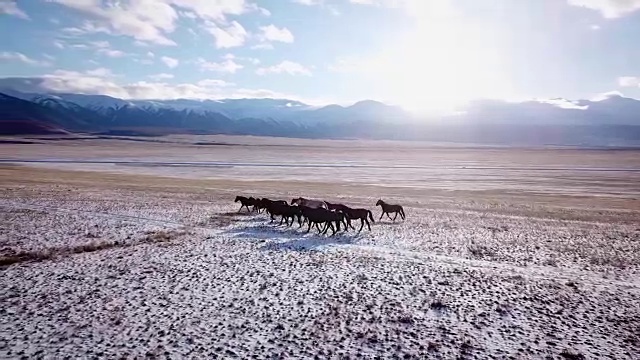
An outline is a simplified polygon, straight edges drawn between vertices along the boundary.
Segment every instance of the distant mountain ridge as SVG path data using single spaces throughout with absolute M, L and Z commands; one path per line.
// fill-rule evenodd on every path
M 542 101 L 508 102 L 492 100 L 473 101 L 458 114 L 431 118 L 416 116 L 398 107 L 371 100 L 363 100 L 350 106 L 330 105 L 320 107 L 289 99 L 159 100 L 125 100 L 103 95 L 91 95 L 58 93 L 40 94 L 19 92 L 14 90 L 0 90 L 0 132 L 7 134 L 29 131 L 75 132 L 134 135 L 179 133 L 256 135 L 313 138 L 357 138 L 422 140 L 478 143 L 482 144 L 533 145 L 640 146 L 640 101 L 615 95 L 599 101 L 554 99 Z M 30 126 L 17 126 L 21 122 Z

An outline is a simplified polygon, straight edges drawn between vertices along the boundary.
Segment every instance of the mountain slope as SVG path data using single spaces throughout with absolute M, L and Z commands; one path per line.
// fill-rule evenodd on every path
M 191 100 L 149 101 L 130 101 L 101 96 L 66 94 L 25 94 L 12 92 L 22 98 L 4 94 L 0 95 L 0 134 L 47 133 L 66 131 L 124 135 L 160 135 L 177 133 L 196 134 L 227 134 L 319 138 L 352 138 L 418 140 L 488 144 L 525 145 L 640 146 L 640 101 L 619 97 L 610 98 L 600 101 L 585 101 L 571 102 L 561 99 L 515 103 L 486 100 L 470 103 L 462 115 L 447 116 L 437 119 L 419 119 L 400 108 L 369 100 L 359 102 L 349 106 L 330 105 L 318 108 L 301 103 L 282 99 Z M 68 100 L 81 99 L 84 105 Z

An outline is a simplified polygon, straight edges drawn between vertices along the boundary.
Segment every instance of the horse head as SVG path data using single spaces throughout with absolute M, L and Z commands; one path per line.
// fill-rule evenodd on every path
M 299 205 L 302 199 L 301 197 L 299 198 L 295 198 L 291 200 L 291 205 L 299 204 L 297 205 Z
M 375 207 L 376 206 L 382 206 L 383 203 L 384 205 L 384 203 L 380 198 L 376 203 Z
M 240 196 L 236 196 L 235 200 L 233 201 L 236 202 L 237 202 L 241 200 L 241 197 Z

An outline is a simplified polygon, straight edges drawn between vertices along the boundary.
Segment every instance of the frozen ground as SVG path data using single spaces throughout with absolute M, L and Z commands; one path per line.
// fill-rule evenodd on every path
M 603 189 L 621 188 L 616 194 L 574 197 L 553 192 L 557 180 L 549 179 L 546 195 L 485 192 L 464 188 L 449 192 L 428 187 L 382 187 L 342 181 L 306 183 L 294 179 L 273 181 L 178 179 L 89 172 L 74 172 L 6 166 L 0 168 L 0 257 L 18 261 L 0 269 L 0 358 L 124 357 L 221 358 L 355 358 L 638 359 L 640 344 L 640 225 L 636 189 L 621 176 L 602 183 Z M 408 217 L 405 223 L 376 222 L 371 232 L 324 237 L 268 224 L 263 215 L 235 215 L 238 206 L 231 201 L 237 192 L 289 199 L 301 193 L 373 209 L 377 221 L 380 211 L 373 206 L 379 195 L 405 205 Z M 369 169 L 367 176 L 379 182 L 384 173 Z

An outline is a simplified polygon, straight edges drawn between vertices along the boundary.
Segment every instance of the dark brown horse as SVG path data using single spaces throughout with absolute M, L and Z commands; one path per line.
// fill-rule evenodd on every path
M 344 214 L 339 212 L 335 212 L 322 208 L 313 208 L 305 206 L 300 206 L 302 214 L 308 222 L 308 227 L 307 232 L 310 232 L 311 226 L 315 224 L 321 234 L 325 234 L 330 227 L 332 230 L 332 235 L 335 235 L 336 232 L 340 230 L 340 224 L 342 223 L 346 226 L 346 218 Z M 319 230 L 319 224 L 323 224 L 325 225 L 323 230 Z M 334 228 L 334 222 L 336 226 Z
M 312 208 L 323 208 L 327 209 L 327 205 L 324 201 L 307 199 L 305 198 L 300 197 L 291 200 L 291 205 L 293 205 L 306 206 Z
M 298 217 L 298 221 L 300 224 L 300 218 L 301 210 L 299 207 L 281 203 L 281 202 L 274 201 L 269 204 L 266 210 L 269 212 L 271 219 L 271 223 L 275 220 L 274 216 L 280 216 L 282 217 L 279 225 L 282 225 L 283 221 L 288 227 L 292 225 L 296 217 Z
M 240 202 L 241 206 L 238 212 L 241 212 L 242 208 L 246 207 L 248 212 L 249 212 L 253 211 L 248 207 L 252 205 L 255 209 L 255 206 L 258 201 L 258 200 L 252 197 L 236 196 L 234 202 Z
M 365 223 L 368 227 L 369 231 L 371 231 L 369 220 L 375 223 L 372 214 L 370 210 L 361 208 L 355 209 L 342 204 L 336 204 L 325 201 L 325 202 L 330 210 L 341 212 L 345 214 L 346 218 L 347 225 L 345 231 L 350 227 L 355 230 L 355 227 L 351 224 L 351 220 L 361 220 L 361 227 L 358 232 L 362 231 Z
M 383 215 L 385 214 L 391 219 L 390 213 L 395 213 L 395 215 L 392 221 L 395 221 L 399 213 L 403 221 L 404 220 L 406 219 L 404 211 L 402 206 L 400 205 L 388 204 L 383 201 L 381 199 L 377 201 L 376 206 L 381 206 L 382 209 L 382 213 L 379 219 L 380 220 L 381 220 Z
M 268 207 L 272 204 L 274 203 L 287 204 L 287 202 L 283 200 L 272 200 L 267 198 L 264 198 L 260 199 L 256 199 L 256 205 L 254 208 L 259 214 L 263 209 L 268 211 Z

